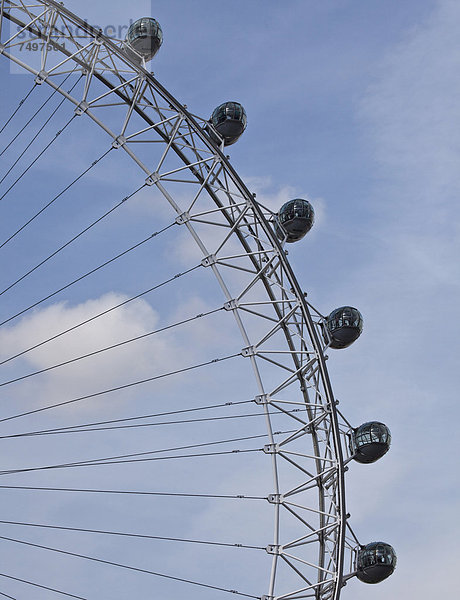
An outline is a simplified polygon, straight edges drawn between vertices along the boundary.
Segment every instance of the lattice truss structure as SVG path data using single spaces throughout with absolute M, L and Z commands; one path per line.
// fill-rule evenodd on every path
M 1 0 L 2 34 L 0 53 L 35 76 L 36 84 L 48 84 L 74 105 L 75 119 L 91 119 L 109 136 L 113 151 L 126 152 L 139 167 L 145 187 L 158 189 L 176 214 L 176 222 L 190 233 L 202 254 L 202 266 L 213 272 L 224 294 L 225 309 L 232 312 L 243 339 L 241 354 L 251 362 L 259 391 L 254 401 L 266 415 L 268 442 L 264 449 L 273 464 L 273 489 L 267 500 L 273 505 L 274 519 L 273 543 L 266 548 L 272 559 L 271 577 L 264 600 L 310 598 L 321 600 L 337 600 L 346 579 L 353 575 L 354 552 L 357 542 L 347 524 L 344 483 L 345 464 L 351 459 L 348 448 L 349 425 L 338 413 L 328 376 L 325 359 L 324 317 L 309 305 L 289 265 L 283 243 L 273 232 L 274 213 L 259 204 L 237 175 L 224 153 L 209 137 L 209 122 L 191 114 L 161 86 L 142 64 L 134 64 L 123 51 L 123 42 L 109 39 L 54 1 L 17 2 Z M 23 33 L 40 47 L 40 64 L 27 64 L 17 51 Z M 293 432 L 275 439 L 269 410 L 283 413 Z M 84 78 L 83 92 L 76 95 L 61 87 L 62 77 L 69 74 Z

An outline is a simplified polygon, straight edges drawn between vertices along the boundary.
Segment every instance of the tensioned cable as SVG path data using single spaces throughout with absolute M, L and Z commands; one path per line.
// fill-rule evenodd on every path
M 235 449 L 227 451 L 185 454 L 145 458 L 127 458 L 130 457 L 136 457 L 183 449 L 189 449 L 229 443 L 236 441 L 241 441 L 265 438 L 267 433 L 263 434 L 231 439 L 184 446 L 139 453 L 128 454 L 117 457 L 108 457 L 104 459 L 94 459 L 69 463 L 50 465 L 39 467 L 33 467 L 1 471 L 0 475 L 8 475 L 22 473 L 61 469 L 80 467 L 105 466 L 120 464 L 129 464 L 143 462 L 150 462 L 179 459 L 217 456 L 253 453 L 258 452 L 263 452 L 264 448 Z M 297 430 L 276 431 L 273 435 L 282 435 L 294 433 Z
M 153 571 L 102 559 L 90 556 L 63 550 L 39 544 L 33 543 L 4 536 L 0 536 L 0 539 L 20 544 L 70 556 L 108 565 L 130 570 L 155 576 L 188 584 L 233 594 L 258 600 L 261 600 L 259 596 L 238 592 L 240 591 L 220 587 L 200 582 Z
M 155 237 L 166 231 L 177 223 L 174 222 L 173 223 L 154 233 L 122 252 L 74 280 L 54 293 L 52 294 L 55 295 L 96 272 L 146 243 Z M 0 296 L 8 291 L 47 262 L 71 243 L 78 238 L 73 238 L 71 241 L 63 246 L 43 260 L 2 291 L 0 292 Z M 111 149 L 109 149 L 92 165 L 94 166 L 100 160 L 101 160 L 109 153 Z M 86 170 L 90 170 L 92 166 Z
M 11 599 L 12 600 L 18 600 L 12 596 L 8 595 L 4 593 L 0 592 L 0 596 Z
M 0 422 L 2 422 L 21 417 L 68 405 L 85 400 L 97 397 L 146 383 L 158 380 L 175 375 L 180 374 L 219 362 L 222 362 L 242 355 L 241 352 L 235 354 L 213 359 L 205 362 L 155 376 L 104 390 L 66 401 L 43 407 L 5 418 L 1 419 Z
M 0 197 L 0 201 L 2 201 L 32 167 L 51 146 L 71 123 L 78 116 L 74 113 L 70 119 L 54 136 L 51 140 L 20 175 Z M 0 181 L 1 184 L 38 137 L 43 130 L 66 100 L 66 98 L 63 98 L 56 109 L 32 139 L 20 155 Z M 69 91 L 70 94 L 83 76 L 82 74 Z
M 136 458 L 156 454 L 161 454 L 165 452 L 172 452 L 182 450 L 201 448 L 219 445 L 264 438 L 266 437 L 266 433 L 261 434 L 236 438 L 232 438 L 224 440 L 220 440 L 209 442 L 203 442 L 196 444 L 191 444 L 187 445 L 142 452 L 111 456 L 97 459 L 92 459 L 70 463 L 63 466 L 72 465 L 115 464 L 119 461 L 123 461 L 126 459 Z M 160 459 L 165 459 L 174 458 L 175 454 L 169 457 L 160 457 Z M 258 448 L 256 449 L 248 449 L 251 451 L 261 451 L 262 449 Z M 292 433 L 290 432 L 276 432 L 279 433 Z M 182 457 L 191 455 L 178 455 Z
M 225 309 L 221 306 L 220 308 L 209 311 L 184 320 L 135 337 L 112 345 L 74 358 L 28 374 L 19 377 L 5 382 L 0 382 L 0 387 L 1 387 L 50 371 L 102 353 L 112 349 L 114 349 L 135 341 L 146 338 L 159 333 L 172 329 L 218 312 Z
M 29 272 L 32 272 L 47 262 L 85 233 L 109 215 L 118 208 L 125 202 L 131 198 L 147 185 L 145 183 L 133 192 L 124 198 L 109 210 L 79 233 L 70 240 L 63 245 L 50 255 L 39 264 Z M 111 150 L 109 150 L 98 160 L 100 160 Z M 0 248 L 8 242 L 6 240 L 0 247 Z M 27 273 L 26 276 L 31 273 Z
M 125 490 L 92 489 L 78 488 L 64 488 L 50 487 L 22 486 L 0 485 L 0 489 L 6 490 L 27 491 L 35 491 L 74 493 L 102 494 L 117 495 L 132 495 L 154 497 L 166 497 L 189 498 L 242 500 L 262 500 L 267 501 L 268 497 L 258 496 L 254 496 L 242 494 L 200 494 L 180 492 L 155 492 L 147 491 Z
M 229 439 L 175 447 L 143 452 L 133 453 L 109 457 L 66 463 L 19 469 L 13 469 L 0 471 L 0 475 L 7 475 L 20 473 L 78 467 L 108 465 L 141 462 L 150 462 L 154 461 L 224 455 L 245 453 L 262 452 L 264 448 L 237 449 L 219 452 L 199 453 L 153 457 L 150 455 L 183 450 L 200 448 L 243 441 L 266 438 L 267 433 L 261 434 Z M 274 432 L 274 435 L 281 435 L 293 433 L 297 430 L 284 431 Z M 151 458 L 138 458 L 149 456 Z
M 224 407 L 225 406 L 230 406 L 242 404 L 252 403 L 254 400 L 245 400 L 243 401 L 229 402 L 225 403 L 179 410 L 157 413 L 132 417 L 121 419 L 117 419 L 105 421 L 97 422 L 94 423 L 96 425 L 102 425 L 129 421 L 149 418 L 153 418 L 172 415 L 198 411 L 207 410 Z M 5 419 L 1 419 L 0 422 L 3 422 L 3 420 L 10 420 L 11 417 Z M 85 427 L 86 425 L 84 424 L 80 427 Z M 93 425 L 93 423 L 87 425 L 89 426 Z
M 145 183 L 129 195 L 124 198 L 118 203 L 103 215 L 93 222 L 87 227 L 62 246 L 46 259 L 47 261 L 72 243 L 118 208 L 147 185 Z M 75 283 L 75 281 L 59 289 L 12 316 L 0 323 L 0 327 L 13 320 L 54 296 Z
M 91 352 L 52 366 L 21 377 L 0 383 L 0 387 L 35 375 L 73 363 L 88 357 L 108 351 L 143 339 L 186 324 L 218 312 L 225 309 L 221 307 L 210 311 L 196 315 L 169 325 L 148 332 L 110 346 Z M 0 362 L 0 366 L 28 352 L 28 349 L 19 354 Z
M 229 402 L 211 405 L 190 408 L 177 410 L 130 417 L 121 419 L 115 419 L 109 420 L 76 425 L 75 427 L 87 427 L 99 425 L 105 425 L 117 423 L 123 423 L 136 420 L 161 417 L 174 415 L 207 410 L 252 403 L 254 400 L 245 400 L 241 401 Z M 67 428 L 71 429 L 74 427 L 69 427 Z M 68 429 L 64 427 L 62 429 Z
M 108 466 L 120 464 L 130 464 L 144 462 L 153 462 L 169 460 L 174 460 L 192 458 L 211 457 L 228 455 L 245 454 L 249 453 L 262 452 L 263 448 L 253 448 L 249 449 L 236 449 L 227 451 L 185 454 L 169 456 L 119 460 L 115 461 L 103 462 L 72 463 L 60 465 L 53 465 L 42 467 L 6 470 L 0 472 L 0 475 L 10 475 L 27 473 L 32 472 L 73 468 L 104 466 Z
M 0 440 L 27 437 L 54 435 L 91 432 L 100 431 L 107 431 L 125 429 L 131 429 L 171 425 L 211 422 L 226 420 L 239 419 L 257 417 L 266 417 L 266 414 L 273 416 L 277 416 L 283 414 L 289 414 L 297 412 L 301 412 L 302 409 L 294 409 L 283 413 L 273 411 L 266 413 L 261 412 L 255 413 L 251 413 L 213 417 L 167 421 L 150 423 L 143 423 L 132 425 L 123 425 L 103 427 L 96 427 L 86 426 L 83 428 L 78 428 L 79 426 L 68 427 L 37 431 L 14 434 L 4 436 L 0 436 Z
M 68 333 L 77 329 L 83 325 L 106 314 L 107 310 L 87 320 L 80 323 L 46 339 L 39 343 L 29 347 L 0 362 L 0 366 L 34 350 Z M 190 272 L 191 271 L 186 271 L 186 272 L 177 274 L 172 279 L 168 279 L 166 283 L 169 283 Z M 165 231 L 170 227 L 167 227 L 153 234 L 148 238 L 146 240 L 156 236 Z M 140 295 L 146 294 L 151 291 L 157 288 L 152 288 Z M 125 253 L 130 251 L 139 245 L 139 244 L 125 251 Z M 122 304 L 115 307 L 109 310 L 115 310 L 115 308 L 118 308 L 124 304 Z M 122 255 L 118 255 L 118 256 L 110 260 L 114 261 Z M 103 265 L 99 265 L 98 269 L 103 267 L 106 263 Z M 139 298 L 141 296 L 137 296 L 133 299 Z M 89 275 L 91 272 L 85 275 L 85 276 Z M 133 338 L 133 342 L 136 338 Z
M 266 547 L 250 545 L 239 543 L 229 543 L 183 538 L 178 538 L 172 537 L 130 533 L 114 531 L 100 530 L 72 527 L 59 526 L 33 523 L 29 523 L 13 521 L 0 520 L 0 524 L 56 530 L 98 534 L 134 538 L 176 542 L 225 547 L 231 547 L 245 549 L 263 550 L 266 551 Z
M 88 599 L 68 593 L 46 586 L 33 582 L 2 573 L 0 573 L 0 577 L 4 577 L 9 579 L 35 587 L 56 593 L 65 596 L 69 598 L 73 598 L 79 600 L 88 600 Z
M 7 126 L 30 96 L 37 85 L 35 82 L 34 84 L 29 91 L 25 97 L 21 100 L 16 108 L 0 130 L 0 135 L 4 131 Z
M 233 438 L 222 440 L 218 440 L 210 442 L 203 442 L 195 444 L 191 444 L 180 446 L 141 452 L 118 455 L 63 464 L 64 465 L 51 465 L 57 467 L 72 465 L 109 464 L 114 464 L 114 461 L 123 460 L 129 458 L 134 458 L 138 457 L 177 451 L 207 447 L 244 441 L 247 441 L 264 438 L 268 435 L 264 433 L 255 435 Z M 294 430 L 290 430 L 288 431 L 282 431 L 274 432 L 274 435 L 290 434 L 296 431 Z M 255 449 L 259 451 L 263 449 Z M 168 457 L 160 457 L 163 458 L 170 458 Z
M 8 144 L 0 153 L 0 157 L 1 157 L 30 124 L 57 92 L 65 83 L 72 73 L 71 71 L 65 78 L 60 85 L 59 88 L 54 89 L 45 101 L 37 110 L 27 122 L 21 129 L 12 139 Z
M 52 139 L 39 154 L 29 165 L 22 173 L 10 186 L 2 196 L 0 196 L 0 201 L 2 201 L 7 195 L 17 184 L 32 167 L 40 158 L 51 146 L 71 123 L 76 116 L 75 113 L 70 119 L 55 135 Z M 10 173 L 11 168 L 4 177 L 0 181 L 1 184 L 6 176 Z M 18 161 L 14 163 L 12 168 L 16 165 Z M 23 156 L 21 155 L 18 160 Z
M 20 227 L 3 242 L 0 244 L 0 248 L 2 248 L 12 240 L 37 218 L 56 201 L 91 170 L 113 150 L 113 146 L 106 150 L 100 157 L 93 161 L 89 167 L 88 167 L 58 194 L 54 197 Z M 0 293 L 1 295 L 13 287 L 38 268 L 41 264 L 32 269 Z
M 183 272 L 176 274 L 172 277 L 116 305 L 97 314 L 92 317 L 73 326 L 35 345 L 8 359 L 10 360 L 37 348 L 66 334 L 100 317 L 129 303 L 178 279 L 187 274 L 188 274 L 202 266 L 201 263 Z M 18 314 L 0 324 L 1 326 L 20 315 Z M 30 307 L 22 312 L 26 312 L 36 305 Z M 43 298 L 39 303 L 45 301 Z

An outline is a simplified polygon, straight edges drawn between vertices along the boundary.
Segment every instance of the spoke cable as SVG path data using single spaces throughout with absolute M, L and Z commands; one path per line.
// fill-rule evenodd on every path
M 84 274 L 80 276 L 51 294 L 53 296 L 79 282 L 134 250 L 167 230 L 176 224 L 174 221 L 173 223 L 154 233 L 127 249 Z M 75 237 L 69 242 L 47 257 L 2 291 L 0 292 L 0 296 L 8 291 L 47 262 L 71 243 L 80 236 Z M 100 160 L 112 150 L 110 149 L 102 156 L 97 160 Z M 48 299 L 51 296 L 47 296 Z
M 62 246 L 46 259 L 47 260 L 53 257 L 101 221 L 118 208 L 147 185 L 145 183 L 114 206 L 108 211 Z M 53 292 L 45 297 L 37 301 L 28 307 L 22 310 L 0 323 L 0 327 L 29 311 L 77 282 L 74 281 Z M 81 279 L 88 275 L 83 275 L 80 279 Z
M 160 417 L 173 415 L 212 409 L 236 405 L 252 403 L 254 400 L 243 400 L 245 401 L 230 402 L 219 404 L 199 407 L 163 412 L 144 415 L 125 418 L 81 424 L 74 427 L 86 427 L 101 425 L 106 425 L 116 423 L 121 423 L 143 419 Z M 62 427 L 61 430 L 67 429 Z M 72 429 L 72 426 L 67 428 Z
M 53 429 L 29 432 L 0 436 L 0 440 L 28 437 L 65 434 L 80 433 L 99 431 L 106 431 L 149 427 L 184 424 L 210 422 L 226 420 L 247 418 L 256 417 L 264 417 L 267 415 L 261 411 L 257 413 L 251 413 L 203 418 L 178 420 L 149 423 L 143 423 L 132 425 L 124 425 L 101 427 L 93 427 L 89 425 L 83 426 L 71 426 Z M 284 413 L 271 411 L 267 413 L 271 416 L 278 416 Z M 303 411 L 300 409 L 294 409 L 285 413 L 289 414 Z
M 78 488 L 64 488 L 50 487 L 22 486 L 0 485 L 0 489 L 6 490 L 27 491 L 35 491 L 77 493 L 102 494 L 117 495 L 133 495 L 153 497 L 167 497 L 190 498 L 217 499 L 246 500 L 262 500 L 267 501 L 267 497 L 238 494 L 205 494 L 178 492 L 157 492 L 147 491 L 125 490 L 92 489 Z
M 172 452 L 187 449 L 191 449 L 200 448 L 243 441 L 265 438 L 267 434 L 263 434 L 210 442 L 182 446 L 151 451 L 80 461 L 36 467 L 32 467 L 21 469 L 15 469 L 0 471 L 0 475 L 7 475 L 11 474 L 68 468 L 90 466 L 95 466 L 141 462 L 147 462 L 163 460 L 190 458 L 244 453 L 261 452 L 264 448 L 240 449 L 236 449 L 228 451 L 174 455 L 161 457 L 139 458 L 155 454 L 160 454 L 166 452 Z M 272 435 L 282 435 L 294 433 L 294 430 L 276 432 Z
M 226 451 L 201 453 L 197 453 L 159 457 L 129 459 L 125 459 L 103 462 L 91 462 L 71 463 L 59 465 L 54 465 L 32 468 L 15 469 L 0 471 L 0 475 L 10 475 L 51 470 L 86 467 L 103 466 L 107 466 L 121 464 L 130 464 L 144 462 L 154 462 L 168 460 L 173 460 L 191 458 L 196 458 L 237 454 L 245 454 L 249 453 L 262 452 L 264 448 L 252 448 L 250 449 L 237 449 Z
M 95 356 L 110 350 L 115 349 L 132 342 L 137 341 L 168 330 L 172 329 L 218 312 L 225 309 L 221 306 L 220 308 L 212 310 L 206 313 L 201 313 L 195 316 L 176 323 L 171 324 L 135 337 L 83 355 L 74 358 L 19 377 L 5 382 L 0 382 L 0 387 L 1 387 L 50 371 L 79 361 L 89 357 Z
M 98 425 L 106 425 L 116 423 L 123 423 L 135 420 L 160 417 L 195 412 L 239 405 L 252 403 L 254 400 L 244 400 L 240 401 L 232 401 L 224 403 L 190 408 L 164 412 L 131 417 L 126 418 L 80 424 L 76 426 L 71 427 L 59 428 L 62 430 L 67 429 L 71 429 L 75 427 L 90 427 Z
M 33 582 L 2 573 L 0 573 L 0 577 L 4 577 L 9 579 L 35 587 L 56 593 L 67 597 L 72 598 L 79 600 L 88 600 L 88 599 L 68 593 L 46 586 Z
M 16 108 L 8 119 L 0 130 L 0 134 L 2 133 L 17 113 L 27 100 L 32 93 L 36 88 L 37 84 L 35 82 L 25 97 L 21 100 Z
M 109 461 L 115 461 L 128 458 L 132 458 L 175 451 L 200 448 L 218 445 L 251 440 L 265 438 L 267 433 L 227 439 L 188 445 L 160 449 L 149 451 L 118 455 L 69 463 L 68 463 L 63 466 L 72 465 L 82 465 L 96 463 L 109 463 Z M 289 434 L 295 431 L 290 431 L 274 432 L 274 435 Z
M 12 416 L 0 419 L 0 422 L 4 422 L 12 419 L 21 417 L 68 405 L 85 400 L 97 397 L 146 383 L 159 380 L 171 376 L 187 372 L 219 362 L 221 362 L 235 358 L 242 355 L 241 352 L 235 354 L 213 359 L 205 362 L 162 374 L 141 380 L 118 386 L 69 400 L 36 409 Z
M 7 238 L 4 242 L 0 244 L 0 248 L 2 248 L 12 240 L 28 226 L 65 193 L 91 170 L 102 160 L 106 157 L 113 148 L 111 147 L 100 156 L 100 157 L 93 161 L 89 167 L 88 167 L 80 174 L 75 179 L 31 217 L 18 229 Z M 28 276 L 48 260 L 48 258 L 19 278 L 0 293 L 2 295 Z
M 145 539 L 186 543 L 226 547 L 232 547 L 245 549 L 266 550 L 266 547 L 242 544 L 240 543 L 230 543 L 181 538 L 143 534 L 130 533 L 115 531 L 100 530 L 72 527 L 59 526 L 42 524 L 0 520 L 0 524 L 57 530 L 108 535 L 124 537 Z
M 74 114 L 66 124 L 56 133 L 52 139 L 32 162 L 28 166 L 22 173 L 10 186 L 2 196 L 0 196 L 0 201 L 2 201 L 32 167 L 40 158 L 51 146 L 71 123 L 75 119 L 76 115 Z M 22 156 L 22 154 L 6 174 L 0 181 L 0 185 L 1 184 L 17 163 Z M 2 246 L 6 244 L 5 241 Z
M 235 590 L 220 587 L 170 575 L 136 567 L 99 558 L 72 552 L 39 544 L 29 542 L 22 540 L 15 539 L 4 536 L 0 536 L 0 539 L 32 547 L 66 555 L 91 561 L 134 571 L 180 582 L 215 590 L 255 599 L 256 600 L 262 600 L 258 596 L 242 593 Z
M 78 116 L 74 113 L 70 119 L 62 128 L 58 130 L 51 140 L 20 175 L 10 186 L 2 196 L 0 196 L 0 201 L 2 201 L 32 167 L 51 146 L 71 123 Z M 63 98 L 57 107 L 37 133 L 32 139 L 20 155 L 0 181 L 0 185 L 17 164 L 38 137 L 43 130 L 66 100 L 66 98 Z M 78 83 L 83 75 L 82 74 L 69 91 L 70 94 Z
M 53 97 L 57 93 L 58 89 L 62 87 L 72 73 L 69 73 L 65 78 L 58 88 L 53 90 L 51 94 L 48 97 L 41 105 L 27 122 L 15 136 L 11 140 L 8 144 L 0 153 L 0 158 L 23 132 L 30 124 L 46 105 Z

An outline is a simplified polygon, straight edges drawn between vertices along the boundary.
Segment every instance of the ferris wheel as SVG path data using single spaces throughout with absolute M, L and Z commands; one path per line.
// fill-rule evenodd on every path
M 346 348 L 360 336 L 364 322 L 357 308 L 345 305 L 325 315 L 311 305 L 288 261 L 287 245 L 301 242 L 314 224 L 314 208 L 307 199 L 295 198 L 276 209 L 256 200 L 233 168 L 225 150 L 243 136 L 248 121 L 244 107 L 235 100 L 220 103 L 209 118 L 194 116 L 157 81 L 146 66 L 163 44 L 160 23 L 148 16 L 133 23 L 124 39 L 109 38 L 53 0 L 22 2 L 1 0 L 1 53 L 13 68 L 29 73 L 32 85 L 14 100 L 1 130 L 0 208 L 6 207 L 0 242 L 6 266 L 1 282 L 0 333 L 3 401 L 0 419 L 4 461 L 0 482 L 2 496 L 0 596 L 11 598 L 94 598 L 159 595 L 168 600 L 181 594 L 202 599 L 233 595 L 264 600 L 337 600 L 351 577 L 376 584 L 394 573 L 397 555 L 387 542 L 360 543 L 349 522 L 345 497 L 346 471 L 355 463 L 374 463 L 389 450 L 391 438 L 388 426 L 375 420 L 354 428 L 340 411 L 329 381 L 326 351 Z

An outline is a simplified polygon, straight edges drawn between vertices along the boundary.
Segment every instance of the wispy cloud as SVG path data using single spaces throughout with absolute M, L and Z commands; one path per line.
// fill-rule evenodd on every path
M 360 529 L 382 531 L 381 522 L 385 521 L 387 539 L 399 549 L 400 563 L 393 578 L 372 593 L 375 600 L 393 593 L 400 596 L 410 588 L 410 595 L 419 599 L 429 598 L 435 591 L 426 572 L 436 573 L 436 593 L 452 594 L 457 585 L 449 570 L 450 558 L 455 551 L 452 524 L 442 516 L 458 511 L 458 496 L 452 493 L 452 463 L 448 457 L 458 454 L 458 441 L 443 435 L 452 421 L 458 418 L 458 411 L 450 400 L 456 392 L 450 356 L 458 350 L 459 326 L 453 317 L 458 307 L 460 228 L 458 193 L 460 181 L 460 110 L 456 101 L 460 91 L 458 72 L 460 53 L 457 34 L 460 23 L 460 5 L 450 0 L 441 0 L 427 20 L 418 23 L 386 54 L 362 103 L 359 116 L 365 132 L 367 146 L 374 161 L 373 220 L 369 225 L 376 241 L 375 249 L 351 277 L 351 285 L 356 287 L 367 322 L 366 333 L 359 342 L 363 345 L 360 398 L 368 398 L 376 417 L 385 415 L 394 434 L 392 456 L 362 474 L 351 476 L 350 495 L 356 506 Z M 342 369 L 351 367 L 351 362 L 337 358 L 338 380 L 345 383 L 341 390 L 351 398 L 354 384 Z M 416 562 L 416 543 L 431 548 L 429 561 Z M 368 597 L 366 589 L 353 583 L 357 599 Z M 351 407 L 353 415 L 369 413 L 368 408 Z M 378 495 L 368 490 L 371 481 L 379 489 Z M 368 502 L 378 510 L 373 516 L 369 510 Z

